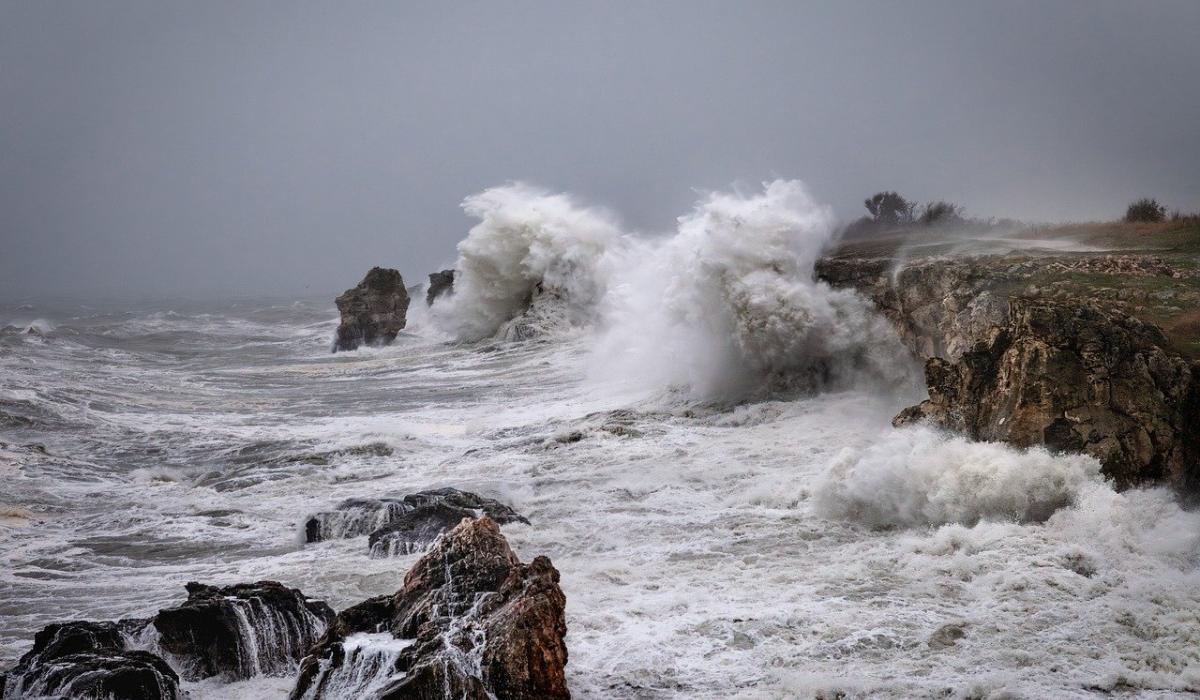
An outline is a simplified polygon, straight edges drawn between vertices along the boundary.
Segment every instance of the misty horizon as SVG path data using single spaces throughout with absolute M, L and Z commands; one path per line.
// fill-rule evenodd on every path
M 1172 209 L 1200 210 L 1195 171 L 1200 100 L 1194 77 L 1200 51 L 1189 37 L 1200 24 L 1200 4 L 1177 2 L 1149 6 L 1077 2 L 961 6 L 949 3 L 828 5 L 664 3 L 648 7 L 594 5 L 297 7 L 265 4 L 188 6 L 127 2 L 103 5 L 12 3 L 0 5 L 0 229 L 4 252 L 0 291 L 8 301 L 66 296 L 153 297 L 328 296 L 356 283 L 374 264 L 398 268 L 410 286 L 454 262 L 456 245 L 475 222 L 459 208 L 464 199 L 489 187 L 522 180 L 614 212 L 625 230 L 666 235 L 705 192 L 781 178 L 798 178 L 845 223 L 865 214 L 861 201 L 876 191 L 895 190 L 917 201 L 949 200 L 973 216 L 1052 222 L 1115 219 L 1137 197 L 1155 197 Z

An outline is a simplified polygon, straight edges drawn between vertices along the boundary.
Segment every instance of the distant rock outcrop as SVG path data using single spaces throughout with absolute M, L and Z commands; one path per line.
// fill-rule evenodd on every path
M 241 584 L 220 588 L 193 582 L 187 584 L 188 598 L 182 605 L 160 611 L 153 622 L 159 636 L 159 645 L 164 652 L 169 653 L 186 679 L 195 680 L 218 676 L 228 680 L 244 679 L 260 675 L 290 675 L 309 648 L 325 631 L 334 618 L 334 612 L 323 602 L 309 599 L 301 592 L 273 581 L 262 581 L 252 584 Z
M 371 556 L 383 556 L 412 553 L 425 549 L 443 532 L 457 525 L 464 517 L 473 518 L 485 515 L 502 524 L 513 522 L 529 523 L 526 519 L 504 503 L 453 488 L 438 488 L 409 494 L 399 498 L 389 497 L 374 499 L 348 499 L 339 504 L 335 510 L 316 513 L 305 521 L 305 540 L 310 543 L 330 539 L 348 538 L 368 534 Z
M 403 587 L 395 595 L 373 598 L 343 611 L 303 663 L 292 700 L 352 697 L 396 698 L 547 699 L 570 698 L 565 681 L 566 648 L 565 597 L 558 584 L 559 574 L 548 559 L 542 556 L 522 565 L 491 518 L 466 519 L 439 540 L 406 574 Z
M 955 363 L 938 357 L 927 360 L 926 375 L 930 398 L 896 416 L 896 425 L 922 420 L 981 440 L 1000 441 L 1022 447 L 1042 444 L 1052 449 L 1088 453 L 1102 462 L 1104 474 L 1122 488 L 1145 482 L 1165 481 L 1184 489 L 1197 485 L 1200 433 L 1200 376 L 1189 362 L 1164 350 L 1166 340 L 1158 328 L 1127 316 L 1076 303 L 1018 298 L 1011 300 L 1006 322 L 990 328 Z
M 77 621 L 49 625 L 36 634 L 32 650 L 22 657 L 15 668 L 0 677 L 0 699 L 13 700 L 24 698 L 73 698 L 103 700 L 175 700 L 181 697 L 178 676 L 162 658 L 150 652 L 130 649 L 129 634 L 132 629 L 146 624 L 146 620 L 117 623 Z
M 432 305 L 435 299 L 443 295 L 452 294 L 455 274 L 455 270 L 451 269 L 441 271 L 429 274 L 429 283 L 426 296 L 427 305 Z
M 406 316 L 410 298 L 398 270 L 375 267 L 370 270 L 360 284 L 337 297 L 336 304 L 341 316 L 333 351 L 344 351 L 357 349 L 361 344 L 372 345 L 388 345 L 406 325 Z

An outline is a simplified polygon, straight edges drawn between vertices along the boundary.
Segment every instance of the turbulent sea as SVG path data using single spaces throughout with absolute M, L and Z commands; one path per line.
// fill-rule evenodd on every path
M 811 282 L 781 289 L 777 278 L 797 272 L 772 262 L 765 281 L 756 261 L 718 253 L 721 202 L 714 200 L 657 250 L 661 266 L 625 278 L 602 271 L 563 296 L 606 321 L 580 324 L 573 310 L 536 314 L 537 333 L 504 326 L 504 305 L 529 291 L 497 296 L 478 260 L 499 254 L 487 241 L 513 232 L 489 210 L 460 250 L 461 287 L 441 320 L 414 298 L 407 330 L 389 347 L 330 354 L 337 313 L 327 300 L 103 307 L 67 303 L 1 306 L 0 390 L 0 665 L 9 666 L 30 646 L 34 631 L 53 621 L 146 616 L 183 600 L 185 581 L 225 584 L 273 578 L 339 608 L 394 590 L 418 555 L 371 559 L 362 538 L 301 545 L 304 516 L 348 499 L 454 486 L 508 502 L 532 522 L 502 528 L 523 561 L 547 554 L 560 571 L 567 600 L 568 682 L 576 698 L 958 697 L 1182 697 L 1200 688 L 1200 521 L 1160 488 L 1114 494 L 1091 459 L 977 444 L 921 428 L 893 429 L 890 417 L 923 396 L 902 353 L 858 301 Z M 284 698 L 293 681 L 269 677 L 225 685 L 209 681 L 187 685 L 194 698 Z M 731 314 L 719 327 L 661 309 L 695 302 Z M 579 280 L 580 256 L 550 254 Z M 787 259 L 804 273 L 812 256 L 791 247 Z M 630 299 L 657 285 L 646 310 Z M 570 231 L 592 225 L 569 209 Z M 664 270 L 688 270 L 686 290 Z M 523 267 L 542 280 L 556 272 Z

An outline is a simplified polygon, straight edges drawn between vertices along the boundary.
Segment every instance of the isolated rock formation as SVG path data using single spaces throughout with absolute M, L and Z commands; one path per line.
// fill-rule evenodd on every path
M 162 651 L 169 653 L 186 680 L 198 680 L 215 676 L 230 680 L 243 679 L 261 675 L 290 675 L 309 648 L 325 631 L 334 618 L 334 612 L 323 602 L 309 599 L 300 591 L 273 581 L 262 581 L 252 584 L 241 584 L 220 588 L 193 582 L 187 583 L 188 600 L 180 606 L 160 611 L 153 621 Z
M 411 553 L 423 549 L 433 542 L 439 534 L 454 527 L 465 517 L 473 518 L 485 515 L 502 524 L 528 521 L 509 506 L 498 501 L 453 488 L 439 488 L 426 490 L 398 498 L 388 497 L 373 499 L 348 499 L 339 504 L 335 510 L 316 513 L 305 521 L 305 540 L 309 543 L 331 539 L 349 538 L 370 533 L 369 546 L 373 556 Z
M 569 697 L 564 674 L 566 662 L 564 596 L 558 584 L 559 575 L 548 558 L 538 557 L 528 564 L 520 563 L 493 520 L 486 518 L 466 519 L 439 540 L 406 574 L 403 588 L 394 595 L 373 598 L 343 611 L 304 661 L 292 696 L 293 700 L 369 696 L 379 698 L 555 699 Z
M 128 634 L 134 629 L 147 623 L 143 620 L 118 623 L 77 621 L 49 625 L 36 634 L 33 649 L 22 657 L 15 668 L 0 677 L 0 698 L 8 700 L 51 697 L 116 700 L 174 700 L 181 697 L 178 676 L 162 658 L 146 651 L 130 649 Z
M 1014 297 L 1004 323 L 989 327 L 956 362 L 936 357 L 927 360 L 926 375 L 930 399 L 897 415 L 896 425 L 924 421 L 982 440 L 1001 441 L 1020 447 L 1043 444 L 1051 449 L 1091 454 L 1103 464 L 1103 472 L 1120 488 L 1161 479 L 1186 490 L 1197 485 L 1200 430 L 1200 373 L 1189 362 L 1165 350 L 1166 340 L 1158 328 L 1125 315 L 1078 303 Z
M 337 297 L 336 304 L 341 316 L 333 351 L 345 351 L 357 349 L 361 344 L 372 345 L 388 345 L 406 325 L 406 316 L 410 298 L 398 270 L 375 267 L 370 270 L 360 284 Z
M 452 294 L 455 272 L 453 269 L 442 270 L 442 271 L 429 274 L 429 284 L 427 290 L 426 299 L 427 305 L 432 305 L 435 299 L 444 294 Z

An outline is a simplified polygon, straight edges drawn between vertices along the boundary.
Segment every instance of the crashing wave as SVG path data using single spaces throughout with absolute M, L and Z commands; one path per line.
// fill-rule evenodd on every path
M 843 450 L 828 468 L 814 490 L 815 510 L 824 517 L 857 521 L 874 527 L 938 525 L 953 523 L 971 525 L 983 519 L 1004 519 L 1022 522 L 1043 522 L 1057 510 L 1076 502 L 1085 489 L 1100 482 L 1100 464 L 1086 455 L 1053 455 L 1042 447 L 1022 451 L 997 443 L 978 443 L 925 428 L 913 428 L 893 431 L 863 450 Z
M 683 385 L 702 397 L 729 396 L 760 388 L 817 388 L 865 374 L 893 381 L 911 371 L 891 327 L 857 293 L 834 289 L 814 279 L 814 263 L 835 232 L 831 210 L 816 203 L 798 181 L 775 180 L 753 195 L 711 193 L 691 213 L 680 218 L 677 235 L 662 242 L 640 242 L 629 254 L 607 304 L 609 330 L 597 353 L 603 373 L 640 381 Z
M 569 328 L 593 325 L 600 334 L 595 354 L 599 372 L 643 385 L 683 387 L 702 398 L 735 396 L 759 389 L 817 389 L 867 376 L 877 383 L 910 379 L 913 370 L 890 325 L 855 291 L 834 289 L 814 278 L 815 262 L 834 234 L 832 211 L 816 203 L 799 181 L 775 180 L 755 194 L 710 193 L 689 214 L 679 218 L 676 235 L 656 240 L 624 236 L 606 213 L 577 205 L 571 198 L 518 183 L 489 189 L 466 199 L 463 209 L 480 220 L 458 246 L 454 295 L 435 300 L 431 313 L 438 326 L 461 341 L 491 338 L 522 340 Z
M 459 244 L 454 285 L 455 293 L 435 300 L 433 308 L 434 322 L 460 340 L 477 340 L 498 335 L 510 339 L 521 339 L 557 327 L 581 324 L 591 320 L 596 303 L 605 295 L 612 251 L 620 244 L 621 232 L 606 213 L 576 204 L 567 194 L 554 194 L 519 182 L 489 189 L 467 198 L 462 205 L 466 213 L 481 220 Z

